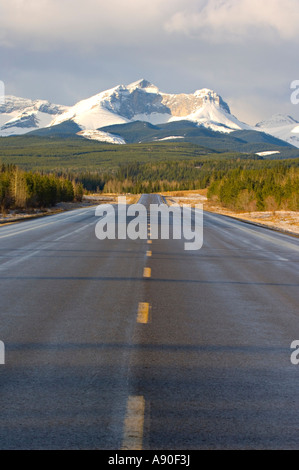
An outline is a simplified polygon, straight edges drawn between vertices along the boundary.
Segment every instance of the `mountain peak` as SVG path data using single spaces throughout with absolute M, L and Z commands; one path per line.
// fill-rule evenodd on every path
M 224 114 L 224 118 L 223 124 L 227 125 L 227 114 L 230 115 L 230 110 L 228 105 L 217 93 L 212 90 L 207 88 L 203 88 L 195 91 L 193 94 L 169 94 L 163 93 L 163 102 L 171 111 L 172 116 L 175 118 L 184 118 L 194 120 L 200 123 L 207 120 L 213 120 L 217 121 L 218 119 L 222 122 L 220 113 Z M 237 128 L 240 128 L 238 123 Z M 234 124 L 232 128 L 235 128 Z
M 0 113 L 6 113 L 21 112 L 30 110 L 33 112 L 38 111 L 50 114 L 61 114 L 67 110 L 67 106 L 59 105 L 51 103 L 46 100 L 33 100 L 26 98 L 17 97 L 12 95 L 6 95 L 4 102 L 0 106 Z
M 264 120 L 256 124 L 256 127 L 263 128 L 268 128 L 268 129 L 285 126 L 288 125 L 292 125 L 299 124 L 297 123 L 299 122 L 289 115 L 281 114 L 278 113 L 273 115 L 273 116 L 266 120 Z
M 194 94 L 196 96 L 209 96 L 213 97 L 213 98 L 218 96 L 218 94 L 214 91 L 211 89 L 207 88 L 203 88 L 195 91 Z
M 144 90 L 144 91 L 158 93 L 159 91 L 159 89 L 153 84 L 147 80 L 143 78 L 139 80 L 130 84 L 126 87 L 130 90 L 133 90 L 137 88 Z
M 272 117 L 266 120 L 260 122 L 256 124 L 255 129 L 269 134 L 277 138 L 284 140 L 289 143 L 299 148 L 299 136 L 298 138 L 299 128 L 298 121 L 289 115 L 283 114 L 278 114 L 273 115 Z
M 230 109 L 228 105 L 222 98 L 219 94 L 212 90 L 208 88 L 205 88 L 194 91 L 194 95 L 195 97 L 201 99 L 203 102 L 203 104 L 212 103 L 216 104 L 215 105 L 220 107 L 229 114 L 230 114 Z

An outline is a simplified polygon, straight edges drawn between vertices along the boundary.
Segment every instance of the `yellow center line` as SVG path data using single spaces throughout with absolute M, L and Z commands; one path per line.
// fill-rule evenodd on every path
M 151 276 L 151 268 L 147 267 L 145 267 L 143 273 L 143 277 L 148 278 L 152 277 Z
M 145 409 L 145 401 L 143 396 L 129 396 L 128 399 L 127 406 L 126 415 L 124 423 L 124 427 L 123 440 L 121 450 L 142 450 L 143 440 L 144 417 Z
M 0 227 L 2 226 L 6 226 L 19 223 L 19 221 L 15 221 L 7 222 L 5 221 L 1 223 Z
M 149 303 L 144 302 L 140 302 L 138 306 L 137 318 L 137 322 L 140 323 L 144 324 L 148 323 L 149 319 L 149 311 L 150 307 Z
M 147 244 L 152 244 L 152 240 L 147 240 Z
M 146 253 L 146 256 L 151 257 L 152 255 L 152 251 L 148 250 Z

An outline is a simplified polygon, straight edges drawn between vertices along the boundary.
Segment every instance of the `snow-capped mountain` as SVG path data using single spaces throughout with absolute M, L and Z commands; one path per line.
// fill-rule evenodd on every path
M 262 121 L 256 124 L 256 130 L 262 131 L 275 137 L 285 141 L 299 148 L 299 122 L 290 116 L 281 114 L 274 114 L 270 119 Z
M 195 126 L 199 130 L 235 135 L 234 131 L 257 131 L 266 133 L 284 140 L 299 147 L 299 123 L 289 116 L 277 115 L 252 127 L 240 121 L 231 114 L 228 104 L 214 91 L 207 88 L 201 89 L 189 94 L 171 94 L 162 92 L 154 85 L 145 79 L 141 79 L 128 85 L 120 85 L 83 100 L 70 107 L 52 104 L 48 101 L 19 98 L 12 96 L 6 96 L 4 103 L 0 105 L 0 136 L 17 135 L 35 131 L 40 135 L 51 135 L 55 134 L 65 135 L 76 134 L 84 138 L 117 144 L 126 143 L 125 137 L 110 132 L 109 127 L 124 124 L 128 125 L 141 121 L 150 125 L 170 126 L 169 131 L 174 125 L 184 121 Z M 166 129 L 164 135 L 155 137 L 163 139 L 184 138 L 172 133 L 168 135 Z
M 189 120 L 212 130 L 225 133 L 229 133 L 235 130 L 247 129 L 251 129 L 251 127 L 244 123 L 239 121 L 236 117 L 231 114 L 228 104 L 215 92 L 209 89 L 206 88 L 196 91 L 192 94 L 170 94 L 162 93 L 162 102 L 170 109 L 172 117 L 168 121 Z
M 142 80 L 127 86 L 120 85 L 79 102 L 72 107 L 66 112 L 56 118 L 51 122 L 51 126 L 59 124 L 66 121 L 72 120 L 84 130 L 94 130 L 109 125 L 127 123 L 136 120 L 143 120 L 158 123 L 168 121 L 171 117 L 169 110 L 166 106 L 162 104 L 162 99 L 157 88 L 145 80 Z
M 54 118 L 67 110 L 67 106 L 52 104 L 45 100 L 33 100 L 10 96 L 6 96 L 4 103 L 0 104 L 0 136 L 17 135 L 23 134 L 49 125 Z
M 229 107 L 217 93 L 208 89 L 197 90 L 194 94 L 173 94 L 161 93 L 157 87 L 146 80 L 142 79 L 127 86 L 121 85 L 105 91 L 85 100 L 79 102 L 51 122 L 51 126 L 70 120 L 74 121 L 82 130 L 89 131 L 110 125 L 121 124 L 136 121 L 144 121 L 153 124 L 160 124 L 177 120 L 189 120 L 216 131 L 228 133 L 238 129 L 251 129 L 248 125 L 239 121 L 230 112 Z

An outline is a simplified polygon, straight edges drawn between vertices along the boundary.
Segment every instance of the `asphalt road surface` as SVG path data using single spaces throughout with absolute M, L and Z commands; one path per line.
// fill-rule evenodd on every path
M 83 209 L 11 225 L 0 227 L 0 339 L 5 345 L 5 364 L 0 364 L 0 449 L 298 449 L 299 445 L 299 366 L 291 363 L 291 342 L 299 338 L 298 239 L 215 214 L 204 213 L 204 244 L 199 251 L 184 251 L 184 240 L 119 240 L 98 240 L 95 235 L 95 207 Z M 151 195 L 140 198 L 145 205 L 159 202 L 159 196 Z

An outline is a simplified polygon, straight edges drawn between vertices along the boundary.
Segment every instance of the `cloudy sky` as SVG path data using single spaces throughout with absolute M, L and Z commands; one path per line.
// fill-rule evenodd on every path
M 79 100 L 120 84 L 127 84 L 141 78 L 146 78 L 165 92 L 176 93 L 190 93 L 204 87 L 214 89 L 229 103 L 231 110 L 238 118 L 251 124 L 277 113 L 288 113 L 299 120 L 299 105 L 290 104 L 290 83 L 299 78 L 299 0 L 70 0 L 0 0 L 0 79 L 5 83 L 6 93 L 35 99 L 42 98 L 57 103 L 70 105 Z

